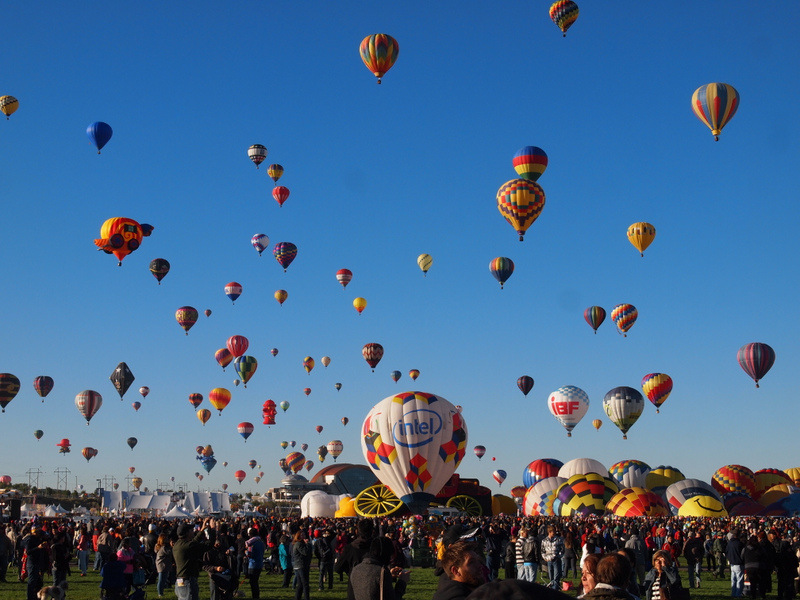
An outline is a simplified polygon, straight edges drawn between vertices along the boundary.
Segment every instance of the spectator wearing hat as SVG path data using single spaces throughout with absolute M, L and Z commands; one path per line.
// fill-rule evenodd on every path
M 173 557 L 176 568 L 176 577 L 175 592 L 179 600 L 199 600 L 199 585 L 198 578 L 201 570 L 203 555 L 206 548 L 205 539 L 206 541 L 205 529 L 213 526 L 213 519 L 205 519 L 196 534 L 191 524 L 183 523 L 178 526 L 177 533 L 178 538 L 173 545 Z

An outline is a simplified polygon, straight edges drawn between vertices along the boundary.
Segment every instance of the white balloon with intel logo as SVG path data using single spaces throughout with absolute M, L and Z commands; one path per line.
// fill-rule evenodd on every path
M 362 450 L 369 466 L 381 482 L 405 503 L 413 513 L 424 513 L 430 503 L 454 473 L 464 456 L 467 445 L 467 426 L 457 407 L 442 397 L 425 392 L 411 391 L 387 397 L 372 408 L 362 426 Z

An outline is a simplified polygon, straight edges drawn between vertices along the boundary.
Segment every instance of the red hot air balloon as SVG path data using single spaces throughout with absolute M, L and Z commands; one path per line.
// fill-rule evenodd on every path
M 775 352 L 771 347 L 763 343 L 750 343 L 741 347 L 737 354 L 737 359 L 741 367 L 755 382 L 757 389 L 759 386 L 759 380 L 764 377 L 774 364 L 775 358 Z
M 347 284 L 351 281 L 353 276 L 351 271 L 343 268 L 337 271 L 336 275 L 337 281 L 341 284 L 343 288 L 346 288 Z
M 137 411 L 141 408 L 141 402 L 137 401 L 136 401 L 132 403 L 132 406 L 136 412 Z
M 282 206 L 288 198 L 290 194 L 290 190 L 284 186 L 277 186 L 273 188 L 272 194 L 274 198 L 279 204 L 282 208 Z
M 202 403 L 203 399 L 203 395 L 199 393 L 193 393 L 189 395 L 188 400 L 195 409 Z
M 317 425 L 315 428 L 315 429 L 319 435 L 323 430 L 323 426 L 321 425 Z
M 311 391 L 312 391 L 311 388 L 304 388 L 304 393 L 306 396 L 310 395 Z
M 486 450 L 485 446 L 479 445 L 478 445 L 474 447 L 473 451 L 479 460 L 485 455 L 486 451 Z
M 520 390 L 526 397 L 532 389 L 534 385 L 534 381 L 533 378 L 527 375 L 524 375 L 517 379 L 517 385 Z
M 374 372 L 375 368 L 380 361 L 384 353 L 384 350 L 381 344 L 377 343 L 367 343 L 362 350 L 362 355 Z
M 245 336 L 237 335 L 233 335 L 227 341 L 227 348 L 234 358 L 244 355 L 249 346 L 249 341 Z
M 178 323 L 184 330 L 186 335 L 196 322 L 198 318 L 198 313 L 196 309 L 190 306 L 183 306 L 176 311 L 175 317 Z
M 246 472 L 242 470 L 238 470 L 234 472 L 234 477 L 241 485 L 241 483 L 246 477 Z

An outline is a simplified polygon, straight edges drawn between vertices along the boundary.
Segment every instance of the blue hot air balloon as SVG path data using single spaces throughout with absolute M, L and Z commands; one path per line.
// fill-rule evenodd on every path
M 99 155 L 101 150 L 111 138 L 113 134 L 113 130 L 107 123 L 98 121 L 88 126 L 86 131 L 87 135 L 92 143 L 97 149 Z

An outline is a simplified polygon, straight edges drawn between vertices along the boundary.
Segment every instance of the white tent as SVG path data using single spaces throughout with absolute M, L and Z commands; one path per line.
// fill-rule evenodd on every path
M 55 507 L 51 505 L 46 508 L 43 514 L 44 517 L 57 517 L 59 514 Z
M 182 507 L 176 505 L 168 512 L 162 517 L 166 519 L 171 519 L 192 518 L 192 514 Z

